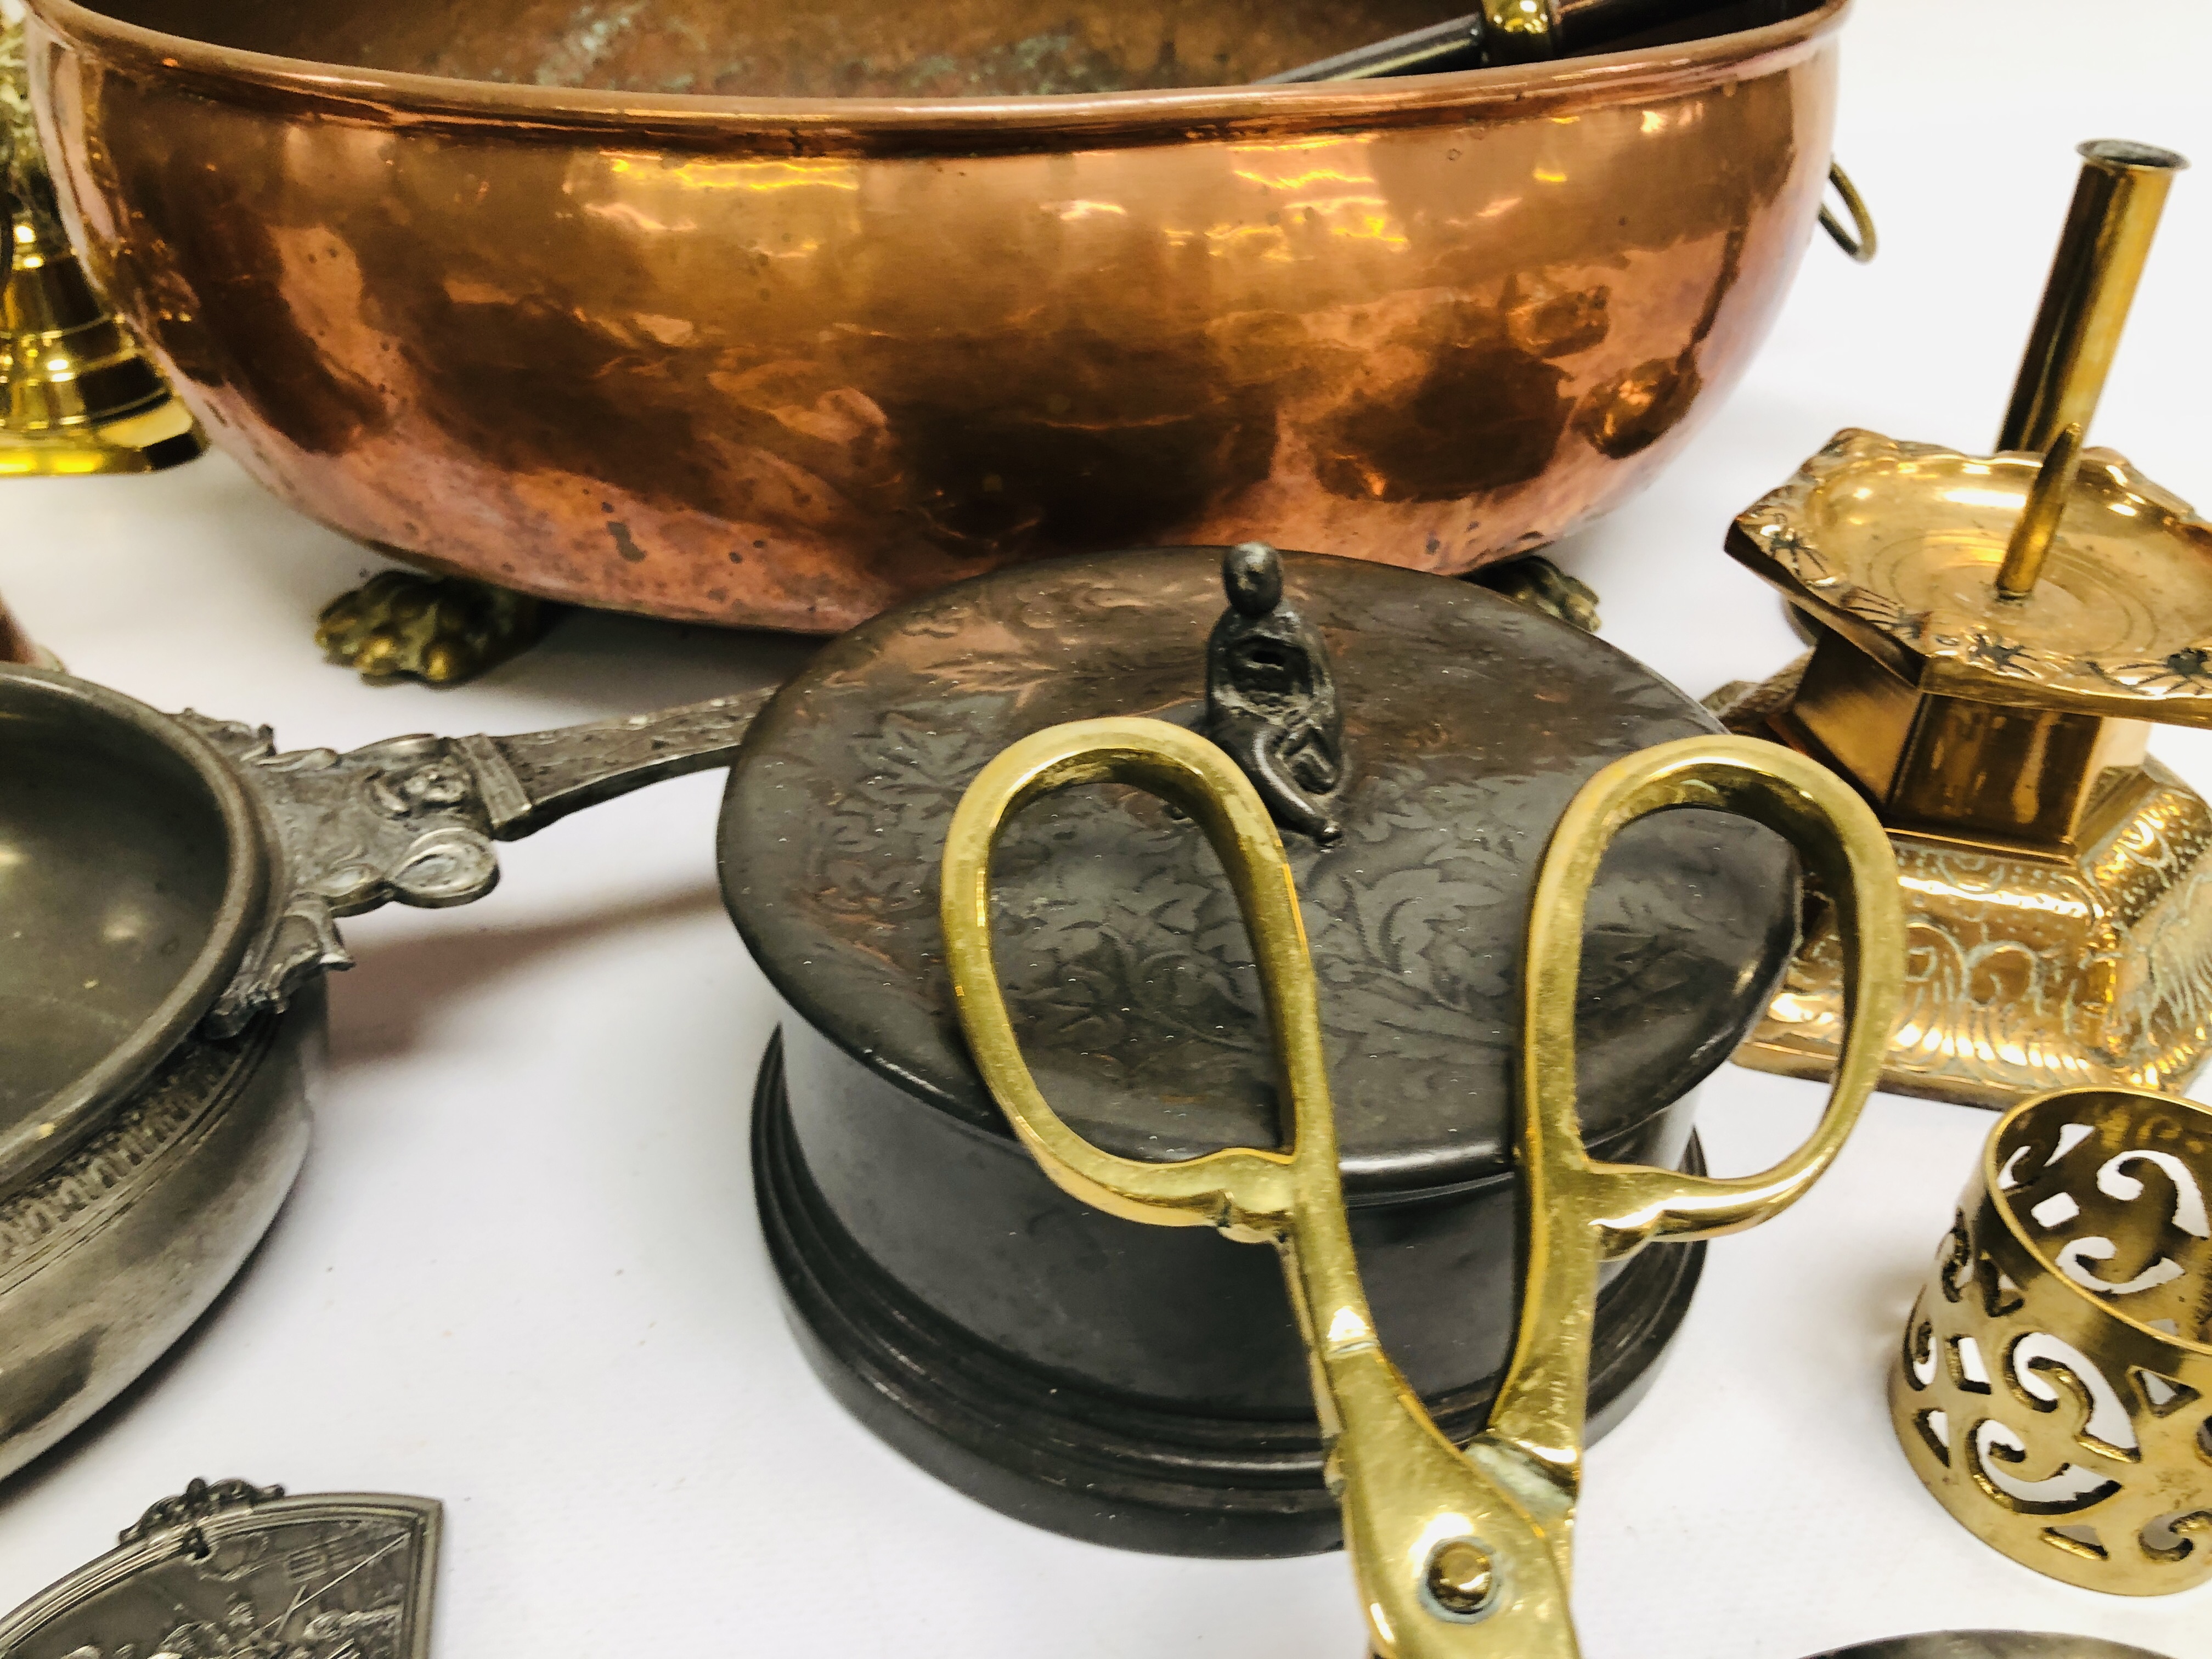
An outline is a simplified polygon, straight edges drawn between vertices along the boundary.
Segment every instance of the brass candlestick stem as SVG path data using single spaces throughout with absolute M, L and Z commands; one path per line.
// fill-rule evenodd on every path
M 2212 724 L 2212 527 L 2110 450 L 2082 448 L 2179 155 L 2136 144 L 2105 140 L 2081 146 L 2084 167 L 1995 456 L 1983 457 L 1848 430 L 1735 524 L 1729 552 L 1782 590 L 1814 626 L 1812 653 L 1762 685 L 1716 695 L 1724 723 L 1809 752 L 1850 778 L 1876 807 L 1896 850 L 1913 932 L 1906 1010 L 1883 1079 L 1891 1090 L 1991 1106 L 2066 1085 L 2180 1085 L 2212 1051 L 2212 910 L 2197 908 L 2212 842 L 2212 808 L 2145 754 L 2151 724 Z M 1759 1068 L 1818 1076 L 1832 1066 L 1840 1011 L 1830 924 L 1815 918 L 1785 982 L 1738 1059 Z
M 2033 592 L 2059 526 L 2068 494 L 2073 486 L 2079 466 L 2082 427 L 2078 422 L 2065 427 L 2051 442 L 2031 490 L 2029 498 L 2007 544 L 2004 560 L 1995 580 L 1997 592 L 2007 599 L 2024 599 Z

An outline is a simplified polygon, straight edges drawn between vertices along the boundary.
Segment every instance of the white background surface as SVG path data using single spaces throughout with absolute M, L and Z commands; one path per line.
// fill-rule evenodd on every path
M 1162 1560 L 1073 1543 L 1000 1518 L 918 1473 L 848 1419 L 808 1374 L 781 1321 L 749 1192 L 745 1116 L 771 1000 L 718 907 L 711 857 L 716 775 L 633 795 L 506 850 L 501 887 L 470 910 L 382 913 L 345 924 L 360 965 L 333 983 L 334 1064 L 305 1175 L 261 1251 L 211 1316 L 121 1406 L 0 1489 L 0 1607 L 110 1547 L 117 1529 L 192 1475 L 434 1494 L 447 1504 L 436 1650 L 442 1657 L 778 1651 L 906 1659 L 1353 1659 L 1361 1639 L 1341 1556 L 1265 1564 Z M 1973 447 L 1993 437 L 2072 185 L 2077 139 L 2124 136 L 2212 156 L 2212 6 L 2201 0 L 1865 0 L 1847 31 L 1839 150 L 1880 216 L 1885 252 L 1864 270 L 1817 243 L 1772 341 L 1726 408 L 1651 492 L 1560 555 L 1602 592 L 1607 636 L 1692 691 L 1771 671 L 1797 650 L 1767 592 L 1718 551 L 1726 522 L 1843 424 Z M 2212 1589 L 2151 1602 L 2102 1597 L 2045 1580 L 1984 1548 L 1921 1491 L 1890 1434 L 1881 1377 L 1910 1302 L 1991 1118 L 1959 1107 L 1879 1097 L 1838 1169 L 1807 1203 L 1754 1236 L 1717 1244 L 1681 1339 L 1648 1402 L 1589 1457 L 1576 1603 L 1590 1659 L 1784 1659 L 1885 1633 L 2004 1625 L 2105 1634 L 2184 1659 L 2212 1659 Z M 73 669 L 152 702 L 272 723 L 286 746 L 351 745 L 406 730 L 511 732 L 685 701 L 780 678 L 804 658 L 802 643 L 580 616 L 527 658 L 465 690 L 369 689 L 317 659 L 313 614 L 372 563 L 358 549 L 288 513 L 218 457 L 155 479 L 0 483 L 0 592 Z M 2212 267 L 2212 171 L 2182 177 L 2092 441 L 2116 446 L 2185 497 L 2212 495 L 2205 271 Z M 1748 1170 L 1796 1142 L 1818 1104 L 1813 1088 L 1725 1067 L 1708 1088 L 1701 1125 L 1717 1169 Z M 2155 751 L 2212 792 L 2212 740 L 2166 731 Z

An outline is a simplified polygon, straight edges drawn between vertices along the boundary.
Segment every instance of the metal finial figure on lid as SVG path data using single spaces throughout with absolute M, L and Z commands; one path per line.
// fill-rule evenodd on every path
M 1230 603 L 1208 636 L 1206 735 L 1229 752 L 1257 787 L 1275 821 L 1327 845 L 1340 838 L 1341 828 L 1322 800 L 1342 782 L 1341 709 L 1325 644 L 1297 610 L 1283 602 L 1280 557 L 1267 543 L 1249 542 L 1231 548 L 1223 557 L 1223 582 Z

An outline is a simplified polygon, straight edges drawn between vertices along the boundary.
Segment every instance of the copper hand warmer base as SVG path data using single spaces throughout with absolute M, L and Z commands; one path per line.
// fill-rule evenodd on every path
M 1071 1195 L 1124 1220 L 1218 1230 L 1236 1242 L 1274 1243 L 1310 1362 L 1314 1395 L 1371 1651 L 1382 1659 L 1568 1659 L 1578 1651 L 1568 1605 L 1598 1271 L 1654 1242 L 1713 1237 L 1752 1227 L 1795 1202 L 1833 1160 L 1875 1080 L 1897 991 L 1903 935 L 1893 865 L 1874 815 L 1844 784 L 1814 763 L 1739 738 L 1688 738 L 1613 762 L 1580 791 L 1551 839 L 1534 890 L 1521 981 L 1525 1007 L 1516 1140 L 1526 1219 L 1524 1289 L 1515 1351 L 1485 1427 L 1462 1448 L 1440 1431 L 1379 1340 L 1347 1222 L 1316 978 L 1290 866 L 1261 795 L 1223 750 L 1174 726 L 1126 718 L 1057 726 L 1013 745 L 988 766 L 963 797 L 947 839 L 942 886 L 942 925 L 963 1030 L 993 1095 L 1048 1176 Z M 1825 1115 L 1805 1146 L 1762 1176 L 1725 1180 L 1591 1159 L 1581 1139 L 1574 1031 L 1585 908 L 1601 858 L 1617 831 L 1648 815 L 1687 805 L 1746 814 L 1787 837 L 1834 898 L 1844 939 L 1852 1034 Z M 1096 1146 L 1048 1105 L 1024 1057 L 995 962 L 992 854 L 1014 813 L 1051 793 L 1106 779 L 1147 790 L 1197 822 L 1220 861 L 1255 942 L 1289 1146 L 1269 1141 L 1168 1162 L 1117 1156 Z
M 2212 863 L 2212 806 L 2144 753 L 2151 723 L 2212 724 L 2212 527 L 2111 451 L 2081 448 L 2178 156 L 2106 141 L 2082 147 L 2087 164 L 2007 424 L 1993 457 L 1846 431 L 1735 524 L 1727 548 L 1811 620 L 1818 642 L 1808 658 L 1765 684 L 1715 694 L 1727 725 L 1785 743 L 1833 766 L 1874 804 L 1895 847 L 1910 921 L 1908 989 L 1883 1088 L 1995 1108 L 2052 1087 L 2087 1083 L 2179 1087 L 2212 1052 L 2212 929 L 2203 904 Z M 1791 1075 L 1825 1076 L 1841 1045 L 1841 968 L 1832 925 L 1817 920 L 1740 1061 Z

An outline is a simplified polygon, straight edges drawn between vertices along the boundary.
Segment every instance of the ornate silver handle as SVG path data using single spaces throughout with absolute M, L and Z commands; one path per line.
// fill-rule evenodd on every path
M 278 753 L 270 728 L 208 719 L 188 710 L 177 718 L 232 762 L 267 812 L 271 836 L 273 902 L 234 976 L 205 1019 L 210 1035 L 234 1036 L 261 1008 L 280 1007 L 315 973 L 351 965 L 335 921 L 394 902 L 433 908 L 468 903 L 490 891 L 500 874 L 494 842 L 521 838 L 569 813 L 669 777 L 729 763 L 772 688 L 646 714 L 501 738 L 416 735 L 391 738 L 343 754 L 325 748 Z

